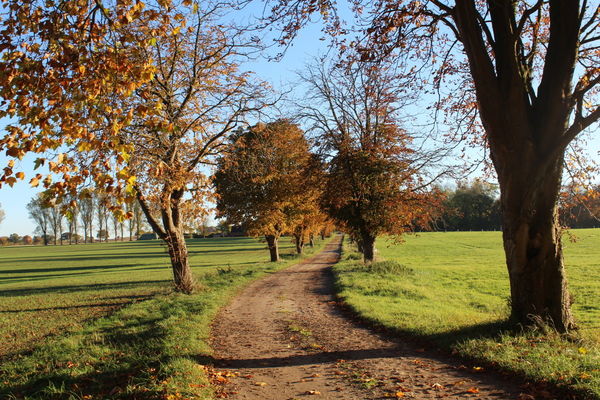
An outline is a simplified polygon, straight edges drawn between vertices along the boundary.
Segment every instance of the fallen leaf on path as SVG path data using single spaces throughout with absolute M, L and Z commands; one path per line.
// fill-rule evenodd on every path
M 310 390 L 305 392 L 306 395 L 321 395 L 321 392 L 319 391 L 314 390 Z
M 320 374 L 316 373 L 313 374 L 309 376 L 313 378 L 320 377 Z
M 399 391 L 395 393 L 395 397 L 398 398 L 400 398 L 405 397 L 405 393 L 400 391 Z
M 255 382 L 254 384 L 255 386 L 259 386 L 263 387 L 268 385 L 268 383 L 264 382 Z
M 482 367 L 476 366 L 472 368 L 473 370 L 474 371 L 479 372 L 484 370 L 484 368 Z
M 435 383 L 431 385 L 432 388 L 438 390 L 442 390 L 444 389 L 442 385 L 438 383 Z
M 535 400 L 535 397 L 529 394 L 522 393 L 518 396 L 517 400 Z
M 479 393 L 479 389 L 475 388 L 476 387 L 472 387 L 466 390 L 467 393 L 471 393 L 476 394 L 474 393 Z

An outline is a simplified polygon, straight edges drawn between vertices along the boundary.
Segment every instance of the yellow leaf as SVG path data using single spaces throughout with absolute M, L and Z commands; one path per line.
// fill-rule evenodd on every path
M 587 349 L 583 347 L 582 347 L 578 348 L 579 355 L 580 354 L 587 354 Z
M 17 179 L 23 180 L 25 178 L 25 174 L 22 172 L 17 172 L 15 175 Z
M 39 184 L 39 179 L 36 177 L 35 177 L 31 179 L 29 183 L 30 183 L 31 187 L 37 187 Z

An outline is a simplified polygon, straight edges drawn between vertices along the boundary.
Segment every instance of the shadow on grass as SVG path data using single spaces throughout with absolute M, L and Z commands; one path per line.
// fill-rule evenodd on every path
M 20 269 L 16 268 L 12 270 L 8 270 L 0 271 L 0 274 L 21 274 L 38 273 L 49 272 L 47 273 L 64 271 L 66 272 L 100 270 L 114 269 L 135 267 L 141 265 L 137 264 L 120 264 L 118 265 L 108 265 L 86 266 L 63 267 L 55 268 L 54 267 L 48 268 L 36 268 Z M 62 276 L 73 275 L 71 274 L 56 274 L 52 275 L 37 275 L 27 276 L 27 278 L 42 277 Z M 11 279 L 8 277 L 0 277 L 0 280 L 5 279 Z
M 71 399 L 89 398 L 108 399 L 152 399 L 163 398 L 163 389 L 159 383 L 169 377 L 160 369 L 178 355 L 172 348 L 176 341 L 166 322 L 173 315 L 166 300 L 164 305 L 157 306 L 155 302 L 150 311 L 144 310 L 128 313 L 123 317 L 105 320 L 94 325 L 93 332 L 75 346 L 67 339 L 40 349 L 27 357 L 35 363 L 35 367 L 31 369 L 31 364 L 21 373 L 18 360 L 12 361 L 12 365 L 0 367 L 0 375 L 5 385 L 0 387 L 0 398 Z M 23 377 L 16 382 L 6 380 L 7 375 Z
M 109 290 L 120 289 L 139 286 L 145 286 L 171 283 L 170 279 L 166 279 L 164 280 L 156 280 L 134 281 L 114 283 L 86 284 L 88 285 L 74 285 L 54 286 L 39 288 L 25 288 L 4 290 L 0 291 L 0 297 L 24 296 L 49 293 L 65 293 L 94 290 Z
M 113 309 L 116 308 L 121 308 L 132 303 L 134 301 L 139 301 L 148 299 L 154 297 L 153 293 L 148 295 L 138 295 L 114 297 L 103 298 L 102 300 L 106 300 L 125 299 L 125 300 L 118 302 L 93 303 L 65 306 L 60 306 L 40 308 L 5 310 L 0 310 L 0 314 L 8 313 L 36 312 L 66 310 L 80 309 L 93 308 L 102 308 L 104 307 Z

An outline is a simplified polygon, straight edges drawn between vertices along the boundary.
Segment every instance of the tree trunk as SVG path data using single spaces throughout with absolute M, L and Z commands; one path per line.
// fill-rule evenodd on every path
M 315 243 L 314 240 L 314 234 L 311 233 L 309 237 L 309 245 L 312 249 L 313 248 Z
M 525 157 L 515 156 L 514 160 L 520 160 L 499 176 L 503 217 L 503 239 L 511 290 L 511 316 L 514 321 L 526 325 L 543 323 L 552 326 L 559 331 L 564 332 L 576 327 L 570 310 L 571 300 L 568 291 L 563 262 L 560 225 L 558 221 L 558 198 L 561 186 L 562 172 L 562 154 L 550 162 L 529 157 L 526 152 L 522 152 Z
M 369 234 L 363 234 L 361 238 L 363 258 L 365 263 L 371 263 L 374 259 L 375 237 Z
M 280 259 L 278 249 L 278 238 L 274 235 L 266 235 L 265 237 L 267 242 L 270 253 L 271 262 L 278 262 Z
M 303 235 L 294 235 L 296 250 L 297 254 L 302 254 L 303 252 L 304 244 Z
M 173 272 L 175 286 L 176 290 L 188 294 L 193 292 L 195 284 L 190 266 L 188 260 L 188 253 L 186 243 L 182 233 L 176 229 L 166 231 L 166 236 L 165 241 L 167 245 Z

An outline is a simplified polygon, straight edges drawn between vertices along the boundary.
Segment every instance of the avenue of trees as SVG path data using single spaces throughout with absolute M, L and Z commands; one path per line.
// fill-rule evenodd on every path
M 600 81 L 598 44 L 600 40 L 599 5 L 586 0 L 494 1 L 464 0 L 384 1 L 374 3 L 358 1 L 355 7 L 364 29 L 353 44 L 361 53 L 360 60 L 378 60 L 400 53 L 411 59 L 433 81 L 439 100 L 433 106 L 445 113 L 448 122 L 455 122 L 456 137 L 486 144 L 499 182 L 504 245 L 511 290 L 512 320 L 528 325 L 534 320 L 547 322 L 562 332 L 575 327 L 564 270 L 558 208 L 558 203 L 566 152 L 570 144 L 600 118 L 600 110 L 596 96 Z M 275 2 L 271 20 L 283 25 L 282 42 L 292 40 L 298 29 L 317 11 L 329 21 L 329 30 L 339 34 L 340 29 L 334 3 L 327 2 L 316 8 L 312 1 L 287 2 Z
M 194 287 L 183 234 L 184 215 L 205 217 L 214 181 L 218 212 L 233 223 L 244 223 L 253 234 L 266 236 L 273 260 L 278 260 L 277 241 L 283 233 L 293 234 L 298 253 L 322 227 L 334 224 L 350 234 L 362 250 L 365 262 L 373 261 L 375 239 L 382 234 L 397 234 L 440 221 L 455 225 L 451 210 L 442 215 L 443 194 L 430 186 L 444 171 L 434 171 L 440 153 L 425 151 L 401 116 L 425 90 L 433 94 L 429 107 L 434 125 L 447 127 L 446 139 L 485 147 L 499 183 L 499 200 L 492 199 L 488 187 L 459 187 L 447 200 L 448 208 L 474 220 L 489 219 L 480 229 L 501 225 L 510 287 L 512 321 L 526 325 L 542 321 L 563 332 L 575 328 L 563 262 L 559 208 L 566 151 L 598 118 L 600 6 L 586 0 L 515 0 L 497 1 L 453 0 L 353 2 L 358 24 L 349 28 L 356 40 L 348 40 L 333 2 L 272 0 L 267 23 L 281 26 L 280 44 L 289 44 L 314 12 L 320 14 L 344 57 L 306 69 L 301 78 L 308 87 L 305 104 L 299 105 L 299 123 L 307 123 L 308 139 L 297 124 L 285 119 L 256 124 L 271 103 L 268 89 L 239 67 L 246 57 L 260 49 L 260 41 L 245 27 L 223 23 L 224 15 L 237 4 L 226 2 L 159 1 L 69 2 L 6 0 L 0 30 L 0 117 L 9 119 L 0 147 L 10 159 L 0 175 L 0 184 L 11 185 L 26 176 L 13 162 L 29 153 L 39 154 L 34 167 L 46 166 L 49 174 L 27 177 L 32 186 L 44 185 L 42 229 L 56 234 L 66 217 L 70 230 L 94 231 L 91 215 L 95 215 L 98 231 L 108 231 L 112 214 L 114 227 L 135 215 L 129 205 L 136 199 L 151 227 L 168 246 L 176 289 L 189 294 Z M 90 186 L 110 200 L 89 207 Z M 218 166 L 213 182 L 203 172 L 214 163 Z M 593 207 L 593 191 L 584 195 Z

